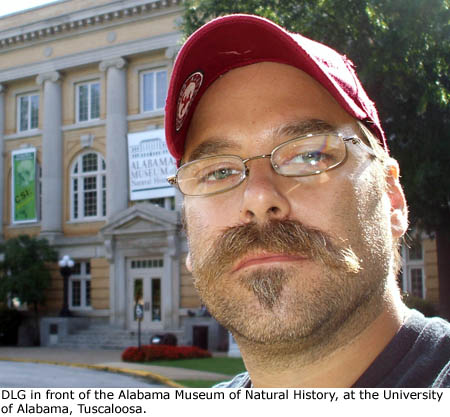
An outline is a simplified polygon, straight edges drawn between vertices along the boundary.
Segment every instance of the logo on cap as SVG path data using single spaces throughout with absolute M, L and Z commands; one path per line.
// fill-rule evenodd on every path
M 200 72 L 195 72 L 188 77 L 181 88 L 177 104 L 176 121 L 176 131 L 179 131 L 183 125 L 185 119 L 192 103 L 202 83 L 203 79 L 203 74 Z

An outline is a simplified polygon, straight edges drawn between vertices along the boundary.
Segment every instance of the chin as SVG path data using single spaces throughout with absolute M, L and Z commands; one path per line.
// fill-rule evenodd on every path
M 368 301 L 375 292 L 374 281 L 365 281 L 361 276 L 326 273 L 316 270 L 307 274 L 301 273 L 295 268 L 284 269 L 280 268 L 262 268 L 232 278 L 228 277 L 220 281 L 220 288 L 217 282 L 213 285 L 196 285 L 201 297 L 211 314 L 238 339 L 262 345 L 275 345 L 286 344 L 309 345 L 328 338 L 340 329 L 349 318 Z

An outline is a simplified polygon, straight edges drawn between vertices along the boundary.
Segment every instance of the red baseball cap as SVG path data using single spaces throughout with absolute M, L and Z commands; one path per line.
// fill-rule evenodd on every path
M 180 50 L 175 61 L 169 87 L 165 110 L 165 130 L 168 149 L 179 165 L 184 152 L 186 136 L 191 119 L 197 104 L 205 91 L 219 76 L 235 68 L 266 61 L 277 62 L 293 66 L 307 73 L 322 85 L 349 114 L 361 121 L 365 122 L 378 138 L 383 147 L 387 150 L 386 139 L 374 104 L 366 94 L 353 68 L 351 61 L 325 45 L 309 39 L 299 34 L 291 33 L 267 19 L 251 15 L 235 14 L 214 19 L 199 29 L 189 37 Z

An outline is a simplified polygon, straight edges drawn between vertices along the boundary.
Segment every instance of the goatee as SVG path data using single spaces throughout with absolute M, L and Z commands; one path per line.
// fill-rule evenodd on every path
M 194 282 L 201 295 L 203 289 L 216 285 L 223 275 L 230 272 L 236 261 L 248 254 L 262 252 L 297 256 L 318 262 L 327 269 L 337 273 L 354 274 L 360 270 L 359 260 L 350 248 L 344 245 L 338 245 L 334 243 L 329 235 L 319 230 L 308 227 L 295 220 L 271 220 L 261 226 L 251 223 L 227 228 L 218 239 L 205 250 L 201 252 L 191 244 L 191 251 Z M 273 268 L 255 269 L 252 273 L 242 274 L 240 279 L 245 288 L 250 289 L 265 309 L 271 309 L 278 304 L 285 283 L 288 277 L 284 268 Z

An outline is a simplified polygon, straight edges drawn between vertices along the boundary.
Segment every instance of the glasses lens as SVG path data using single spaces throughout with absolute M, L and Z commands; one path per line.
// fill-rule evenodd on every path
M 178 172 L 178 184 L 181 191 L 184 195 L 197 196 L 211 194 L 225 191 L 234 187 L 242 182 L 245 177 L 245 166 L 239 157 L 227 156 L 217 156 L 193 161 L 182 166 Z
M 345 159 L 346 153 L 345 144 L 340 136 L 333 134 L 318 135 L 296 139 L 287 142 L 276 149 L 272 155 L 272 159 L 276 172 L 282 175 L 289 176 L 304 176 L 316 174 L 325 171 L 338 165 Z

